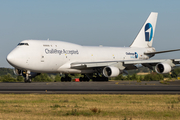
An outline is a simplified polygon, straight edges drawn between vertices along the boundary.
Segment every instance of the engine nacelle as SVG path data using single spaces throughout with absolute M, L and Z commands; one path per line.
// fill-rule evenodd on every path
M 119 75 L 120 74 L 120 70 L 116 67 L 110 66 L 108 66 L 104 68 L 103 71 L 103 75 L 106 77 L 115 77 Z
M 158 63 L 155 67 L 155 71 L 160 74 L 169 73 L 172 69 L 172 67 L 167 63 Z

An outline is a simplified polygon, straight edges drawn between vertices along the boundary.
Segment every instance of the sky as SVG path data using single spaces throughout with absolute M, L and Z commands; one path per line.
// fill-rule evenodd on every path
M 49 40 L 54 40 L 70 42 L 82 45 L 89 46 L 97 46 L 101 45 L 106 46 L 122 47 L 126 46 L 127 47 L 131 44 L 141 28 L 147 18 L 151 12 L 158 12 L 158 17 L 154 39 L 153 44 L 157 51 L 173 49 L 180 49 L 180 6 L 180 0 L 174 0 L 173 1 L 167 0 L 153 0 L 149 1 L 141 0 L 27 0 L 29 1 L 21 0 L 0 0 L 0 67 L 5 67 L 12 68 L 6 60 L 6 56 L 17 46 L 17 44 L 23 40 L 30 39 L 45 40 L 49 38 Z M 153 59 L 180 58 L 180 51 L 176 52 L 166 53 L 156 55 Z

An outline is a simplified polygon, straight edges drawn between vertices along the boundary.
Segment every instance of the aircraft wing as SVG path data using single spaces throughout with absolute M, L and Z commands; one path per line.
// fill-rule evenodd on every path
M 119 62 L 123 62 L 121 61 L 103 61 L 99 62 L 100 61 L 96 62 L 77 62 L 71 63 L 71 68 L 79 69 L 88 68 L 94 68 L 101 67 L 110 66 Z
M 180 59 L 151 59 L 149 60 L 140 60 L 128 61 L 124 61 L 124 64 L 146 64 L 147 63 L 152 64 L 156 64 L 162 62 L 170 61 L 176 64 L 178 64 L 180 61 Z
M 149 60 L 132 60 L 116 61 L 109 61 L 93 62 L 77 62 L 71 63 L 71 68 L 79 69 L 94 68 L 99 68 L 109 66 L 115 66 L 121 69 L 121 68 L 124 69 L 128 70 L 132 69 L 136 69 L 137 68 L 137 64 L 142 64 L 142 65 L 151 69 L 152 69 L 152 66 L 154 66 L 159 63 L 167 63 L 171 65 L 172 66 L 177 65 L 175 64 L 180 64 L 180 59 L 151 59 Z

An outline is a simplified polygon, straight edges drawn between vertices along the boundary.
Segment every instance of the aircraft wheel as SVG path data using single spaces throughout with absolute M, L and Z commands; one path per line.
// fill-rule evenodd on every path
M 89 80 L 90 79 L 86 78 L 86 82 L 89 82 Z
M 28 82 L 31 83 L 33 81 L 30 79 L 28 79 Z
M 63 76 L 61 79 L 61 82 L 64 82 L 65 80 L 65 78 Z
M 31 83 L 31 79 L 26 80 L 26 77 L 24 80 L 25 83 Z
M 27 81 L 28 80 L 24 79 L 24 83 L 27 83 Z
M 71 77 L 69 77 L 68 76 L 67 81 L 71 82 Z
M 96 81 L 96 77 L 94 77 L 93 76 L 92 81 Z
M 103 81 L 108 81 L 108 77 L 104 77 Z
M 83 80 L 82 76 L 81 78 L 80 76 L 79 81 L 82 82 Z
M 87 79 L 86 81 L 89 82 L 91 80 Z

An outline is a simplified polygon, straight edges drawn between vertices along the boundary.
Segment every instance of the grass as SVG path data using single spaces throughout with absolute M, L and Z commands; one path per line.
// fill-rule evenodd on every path
M 94 119 L 108 120 L 109 119 L 114 120 L 112 119 L 127 120 L 149 120 L 153 119 L 158 120 L 178 120 L 180 117 L 180 95 L 110 95 L 106 94 L 102 95 L 94 94 L 82 94 L 77 95 L 73 94 L 68 95 L 64 94 L 0 94 L 0 119 L 12 119 L 16 120 L 23 119 L 43 119 L 48 120 L 71 119 L 75 120 Z
M 161 84 L 165 84 L 169 85 L 169 80 L 161 80 L 160 82 Z

